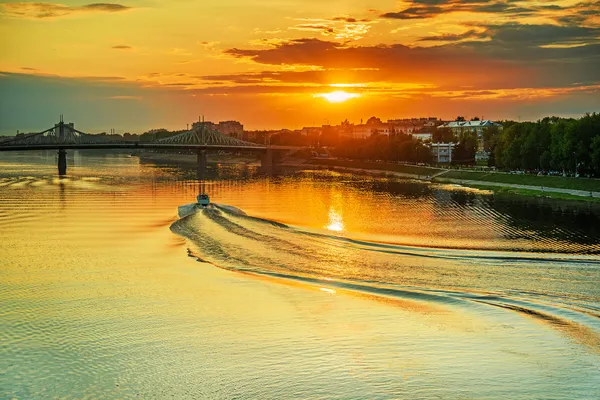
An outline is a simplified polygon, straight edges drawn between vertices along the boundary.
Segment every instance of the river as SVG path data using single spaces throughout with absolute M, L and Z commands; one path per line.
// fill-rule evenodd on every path
M 25 152 L 0 155 L 0 397 L 14 399 L 199 399 L 366 399 L 596 399 L 600 397 L 600 208 L 587 203 L 563 203 L 541 199 L 498 197 L 484 191 L 414 181 L 306 170 L 275 177 L 261 177 L 249 166 L 216 166 L 200 183 L 189 170 L 143 163 L 126 153 L 69 152 L 67 177 L 57 177 L 55 152 Z M 207 192 L 215 205 L 180 219 L 176 208 L 193 202 L 197 192 Z

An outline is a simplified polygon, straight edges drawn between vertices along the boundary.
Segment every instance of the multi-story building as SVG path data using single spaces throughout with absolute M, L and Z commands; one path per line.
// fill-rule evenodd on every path
M 431 147 L 433 158 L 433 162 L 440 163 L 452 163 L 452 154 L 454 146 L 454 143 L 431 143 Z
M 432 140 L 433 136 L 433 134 L 431 133 L 411 133 L 411 136 L 416 139 L 422 141 Z
M 243 126 L 240 122 L 236 121 L 221 121 L 216 128 L 216 130 L 223 134 L 240 139 L 242 137 L 244 130 Z
M 192 129 L 195 130 L 205 129 L 210 130 L 217 130 L 217 125 L 212 122 L 208 121 L 199 121 L 192 124 Z
M 319 127 L 303 127 L 299 133 L 303 136 L 311 136 L 309 137 L 319 136 L 322 132 L 323 128 Z
M 490 120 L 476 120 L 474 121 L 455 121 L 447 123 L 443 127 L 451 129 L 454 135 L 459 138 L 463 137 L 465 133 L 475 133 L 477 136 L 478 145 L 475 159 L 478 161 L 484 161 L 489 159 L 489 152 L 485 151 L 484 140 L 484 132 L 488 129 L 493 127 L 501 131 L 503 128 L 502 124 L 497 123 Z
M 237 138 L 242 138 L 244 131 L 243 126 L 240 122 L 236 121 L 222 121 L 217 124 L 209 121 L 200 121 L 192 124 L 192 129 L 196 130 L 201 129 L 213 130 L 221 133 L 225 135 Z
M 371 124 L 361 124 L 352 126 L 352 136 L 355 138 L 367 138 L 375 134 L 381 134 L 388 135 L 393 132 L 392 128 L 389 124 L 383 123 L 373 123 Z
M 491 127 L 496 127 L 500 130 L 502 129 L 502 125 L 498 123 L 494 122 L 490 120 L 478 120 L 474 121 L 453 121 L 443 125 L 443 126 L 452 130 L 455 135 L 459 137 L 468 132 L 477 133 L 478 135 L 482 134 L 487 129 Z
M 54 131 L 59 140 L 63 140 L 64 138 L 72 135 L 75 133 L 74 128 L 74 123 L 70 122 L 72 123 L 63 123 L 55 124 L 55 126 Z M 61 120 L 62 122 L 62 118 L 61 116 Z
M 442 124 L 442 121 L 436 118 L 432 117 L 426 118 L 418 118 L 400 119 L 388 120 L 388 124 L 392 125 L 394 132 L 399 133 L 410 134 L 418 132 L 428 128 L 431 129 Z

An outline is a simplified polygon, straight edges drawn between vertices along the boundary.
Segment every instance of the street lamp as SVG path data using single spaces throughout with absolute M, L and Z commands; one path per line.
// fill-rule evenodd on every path
M 575 156 L 575 177 L 578 177 L 577 168 L 578 164 L 577 161 L 577 157 L 576 152 L 571 153 Z

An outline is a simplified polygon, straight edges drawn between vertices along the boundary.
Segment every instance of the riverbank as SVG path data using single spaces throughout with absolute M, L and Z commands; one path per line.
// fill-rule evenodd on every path
M 600 203 L 600 180 L 526 175 L 516 175 L 504 173 L 492 173 L 458 170 L 450 170 L 431 167 L 397 164 L 358 161 L 352 160 L 312 160 L 307 165 L 327 167 L 340 171 L 373 175 L 408 178 L 443 183 L 451 183 L 474 188 L 489 190 L 497 194 L 505 194 L 566 200 L 584 201 Z
M 323 159 L 313 159 L 307 165 L 316 165 L 332 167 L 341 167 L 353 169 L 372 170 L 392 172 L 410 176 L 419 179 L 425 179 L 444 171 L 443 169 L 431 167 L 412 165 L 378 162 L 373 162 L 353 160 Z
M 287 162 L 281 166 L 295 169 L 302 168 L 329 168 L 342 172 L 394 178 L 416 179 L 441 183 L 451 183 L 469 187 L 488 190 L 500 195 L 514 195 L 600 203 L 600 180 L 526 175 L 518 175 L 496 172 L 492 173 L 460 170 L 450 170 L 432 167 L 389 163 L 372 162 L 353 160 L 321 159 L 306 160 L 295 160 Z M 140 158 L 140 162 L 167 165 L 175 165 L 183 167 L 194 167 L 198 161 L 195 154 L 162 153 L 145 151 L 133 154 Z M 208 154 L 208 162 L 215 164 L 232 164 L 255 165 L 259 162 L 253 155 Z
M 600 179 L 578 178 L 555 176 L 540 176 L 528 174 L 514 174 L 502 172 L 487 172 L 463 170 L 448 170 L 438 176 L 443 175 L 444 179 L 451 179 L 465 181 L 475 181 L 525 186 L 541 188 L 552 188 L 570 190 L 585 192 L 600 192 Z
M 600 204 L 600 193 L 596 192 L 588 193 L 585 197 L 582 193 L 581 195 L 572 194 L 564 190 L 552 188 L 544 188 L 544 189 L 532 187 L 519 187 L 507 186 L 504 184 L 498 184 L 496 185 L 488 183 L 487 184 L 470 182 L 458 181 L 442 179 L 434 179 L 433 182 L 444 183 L 454 183 L 473 188 L 492 191 L 495 195 L 513 195 L 560 200 L 576 201 L 580 202 L 583 201 Z

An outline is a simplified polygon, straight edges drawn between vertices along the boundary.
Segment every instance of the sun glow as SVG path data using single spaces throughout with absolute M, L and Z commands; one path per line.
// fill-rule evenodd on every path
M 360 94 L 354 93 L 350 93 L 341 90 L 328 93 L 316 94 L 315 97 L 321 97 L 332 103 L 338 103 L 346 101 L 350 99 L 356 98 L 360 97 Z

